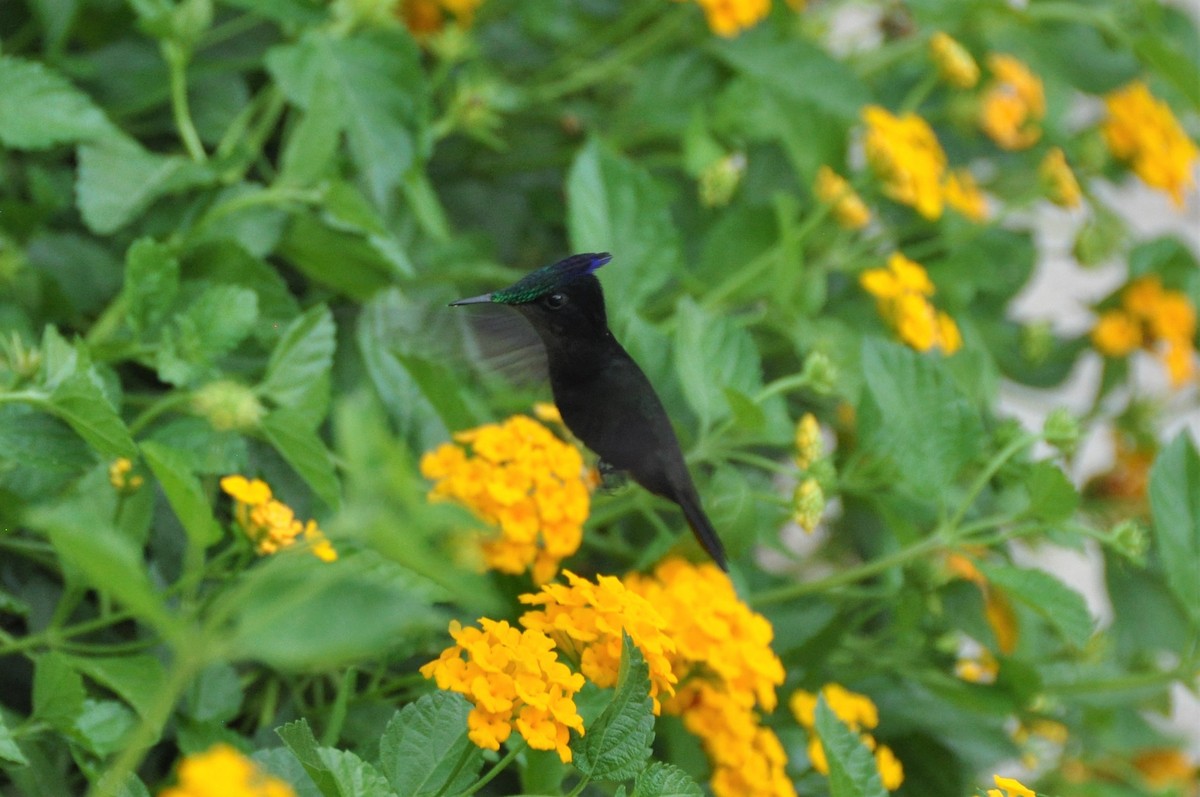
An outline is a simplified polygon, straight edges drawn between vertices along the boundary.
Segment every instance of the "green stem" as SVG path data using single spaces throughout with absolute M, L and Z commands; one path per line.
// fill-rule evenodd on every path
M 349 699 L 354 690 L 357 673 L 355 667 L 348 667 L 344 673 L 338 687 L 327 725 L 321 739 L 322 744 L 326 746 L 334 746 L 338 740 L 347 715 Z
M 50 628 L 42 632 L 14 640 L 7 644 L 0 644 L 0 656 L 5 656 L 24 651 L 44 645 L 51 647 L 58 640 L 93 632 L 97 630 L 129 620 L 134 616 L 132 612 L 126 611 L 117 611 L 109 615 L 82 622 L 72 627 L 60 629 Z
M 456 779 L 472 755 L 478 749 L 472 744 L 466 744 L 463 750 L 450 773 L 441 787 L 435 794 L 434 797 L 442 797 L 450 786 Z
M 162 43 L 162 52 L 169 68 L 170 90 L 173 117 L 181 139 L 189 155 L 194 161 L 202 163 L 207 161 L 207 156 L 191 117 L 188 100 L 186 71 L 189 55 L 183 47 L 173 42 Z
M 506 755 L 502 758 L 483 776 L 472 786 L 465 791 L 459 793 L 458 797 L 468 797 L 481 789 L 497 776 L 528 746 L 528 742 L 522 738 L 520 742 L 512 745 Z
M 784 602 L 806 595 L 823 592 L 864 579 L 946 548 L 951 547 L 939 536 L 930 536 L 913 545 L 890 554 L 870 561 L 815 581 L 789 584 L 753 595 L 750 602 L 755 608 Z
M 915 112 L 938 84 L 940 78 L 936 71 L 931 71 L 910 90 L 903 100 L 898 110 L 900 114 Z
M 943 526 L 953 534 L 957 534 L 959 525 L 980 494 L 1000 468 L 1018 453 L 1032 445 L 1039 439 L 1039 435 L 1031 433 L 1024 433 L 1013 440 L 1004 448 L 996 454 L 974 481 L 964 497 L 958 509 Z
M 150 406 L 137 416 L 129 425 L 130 434 L 136 436 L 159 416 L 168 411 L 176 408 L 189 402 L 192 397 L 190 393 L 180 392 L 167 395 Z
M 591 779 L 590 775 L 585 774 L 580 781 L 568 794 L 567 797 L 577 797 L 582 791 L 589 784 Z
M 178 700 L 202 665 L 201 659 L 188 657 L 176 660 L 168 675 L 167 681 L 162 685 L 146 713 L 127 741 L 126 745 L 111 766 L 88 793 L 90 797 L 114 797 L 121 792 L 128 778 L 135 770 L 148 750 L 157 742 Z
M 1188 662 L 1178 667 L 1165 671 L 1154 671 L 1128 674 L 1107 679 L 1086 680 L 1043 687 L 1043 693 L 1050 695 L 1069 696 L 1126 691 L 1168 685 L 1177 681 L 1186 682 L 1193 677 L 1196 667 L 1195 662 Z

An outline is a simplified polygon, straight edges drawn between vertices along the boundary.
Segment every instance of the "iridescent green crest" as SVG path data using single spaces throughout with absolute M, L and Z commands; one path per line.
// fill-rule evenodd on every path
M 554 264 L 534 271 L 512 285 L 491 294 L 491 302 L 506 304 L 522 304 L 535 300 L 581 276 L 589 274 L 610 261 L 611 257 L 610 253 L 585 253 L 573 255 Z

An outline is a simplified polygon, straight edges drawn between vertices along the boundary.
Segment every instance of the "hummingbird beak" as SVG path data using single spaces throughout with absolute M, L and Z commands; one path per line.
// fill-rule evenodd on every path
M 488 293 L 482 295 L 466 298 L 451 302 L 449 306 L 458 306 L 485 303 L 490 303 L 492 300 L 492 293 Z

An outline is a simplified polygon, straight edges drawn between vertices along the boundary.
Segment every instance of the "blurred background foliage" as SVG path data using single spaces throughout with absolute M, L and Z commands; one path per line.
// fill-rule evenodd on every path
M 434 740 L 463 723 L 464 705 L 439 695 L 416 670 L 446 646 L 449 620 L 515 619 L 530 576 L 481 571 L 471 512 L 429 499 L 419 460 L 457 432 L 531 411 L 548 387 L 509 379 L 486 365 L 493 336 L 446 302 L 496 289 L 573 251 L 611 251 L 602 272 L 612 330 L 651 377 L 672 417 L 709 512 L 731 553 L 738 595 L 772 623 L 787 695 L 835 681 L 871 697 L 880 712 L 878 734 L 904 766 L 900 795 L 964 795 L 1014 767 L 1049 794 L 1103 796 L 1195 793 L 1195 761 L 1162 718 L 1200 670 L 1200 459 L 1186 434 L 1166 444 L 1164 407 L 1193 401 L 1200 269 L 1185 242 L 1137 239 L 1112 204 L 1115 184 L 1138 179 L 1194 210 L 1200 32 L 1184 9 L 1148 0 L 916 0 L 872 3 L 391 0 L 17 0 L 0 14 L 0 794 L 145 794 L 175 782 L 177 761 L 224 741 L 307 794 L 411 794 L 414 760 L 449 794 L 471 788 Z M 1008 309 L 1036 269 L 1033 217 L 1047 212 L 1079 227 L 1073 253 L 1080 267 L 1119 264 L 1126 276 L 1084 332 L 1013 321 Z M 581 549 L 563 565 L 588 576 L 646 570 L 669 553 L 700 558 L 677 513 L 634 486 L 594 492 Z M 1089 411 L 1028 430 L 996 413 L 1001 384 L 1056 387 L 1085 359 L 1105 362 Z M 787 781 L 802 794 L 880 794 L 874 767 L 816 773 L 800 722 L 785 707 L 762 719 L 787 753 Z M 659 718 L 652 767 L 639 771 L 635 794 L 689 793 L 712 774 L 704 752 L 676 718 Z M 1101 556 L 1111 619 L 1100 625 L 1081 595 L 1035 563 L 1049 543 Z M 525 752 L 481 793 L 562 793 L 584 782 L 556 762 Z M 1112 426 L 1117 462 L 1079 490 L 1072 458 L 1081 434 Z M 858 739 L 821 713 L 831 757 L 851 761 Z M 264 480 L 271 492 L 252 500 L 220 479 L 237 474 Z M 1154 391 L 1139 386 L 1131 362 L 1165 375 Z

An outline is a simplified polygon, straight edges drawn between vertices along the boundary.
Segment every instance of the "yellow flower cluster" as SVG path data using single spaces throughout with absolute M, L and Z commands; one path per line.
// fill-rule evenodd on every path
M 663 702 L 665 712 L 681 716 L 686 728 L 700 737 L 713 768 L 712 787 L 716 797 L 795 797 L 794 787 L 785 773 L 786 756 L 774 732 L 762 725 L 756 709 L 770 712 L 776 705 L 775 690 L 785 679 L 782 664 L 770 647 L 774 632 L 769 622 L 740 601 L 727 575 L 711 563 L 696 565 L 674 557 L 661 563 L 651 575 L 631 574 L 624 580 L 629 589 L 645 597 L 665 619 L 676 644 L 670 656 L 672 670 L 679 680 L 674 696 Z
M 144 484 L 144 478 L 140 475 L 132 474 L 133 464 L 129 458 L 121 457 L 112 462 L 107 470 L 110 483 L 117 492 L 123 495 L 128 495 L 137 491 Z
M 295 797 L 295 792 L 286 782 L 260 770 L 254 762 L 227 744 L 217 744 L 205 752 L 186 756 L 178 767 L 178 785 L 160 792 L 159 797 Z
M 643 655 L 648 665 L 652 696 L 656 713 L 660 710 L 659 695 L 673 695 L 677 679 L 673 672 L 670 656 L 675 650 L 666 621 L 644 597 L 629 589 L 616 577 L 600 575 L 595 583 L 564 570 L 568 584 L 545 584 L 540 592 L 521 595 L 520 602 L 542 608 L 525 612 L 519 621 L 525 628 L 549 635 L 561 651 L 578 663 L 581 671 L 587 678 L 603 688 L 615 684 L 622 652 L 623 633 L 627 633 Z
M 889 260 L 886 268 L 866 270 L 860 277 L 861 286 L 876 299 L 879 312 L 896 331 L 902 341 L 918 351 L 928 351 L 936 347 L 946 354 L 952 354 L 961 347 L 961 336 L 955 322 L 945 313 L 935 309 L 928 299 L 935 293 L 935 288 L 922 266 L 898 253 L 894 253 Z
M 988 58 L 988 66 L 994 78 L 983 96 L 980 124 L 985 133 L 1004 149 L 1015 150 L 1028 148 L 1041 137 L 1040 123 L 1047 110 L 1042 82 L 1023 62 L 1009 55 L 993 54 Z
M 1061 148 L 1055 147 L 1047 152 L 1039 166 L 1039 175 L 1047 195 L 1052 202 L 1065 208 L 1075 208 L 1081 204 L 1082 194 L 1080 186 L 1073 172 L 1068 164 Z
M 720 36 L 732 37 L 755 25 L 769 14 L 771 6 L 771 0 L 696 0 L 703 10 L 710 30 Z
M 1194 168 L 1200 152 L 1184 131 L 1166 103 L 1154 97 L 1143 82 L 1136 81 L 1108 95 L 1105 100 L 1109 115 L 1102 128 L 1110 151 L 1118 158 L 1129 162 L 1137 175 L 1149 185 L 1168 192 L 1177 206 L 1182 206 L 1185 192 L 1194 185 Z
M 870 210 L 846 180 L 826 165 L 822 165 L 818 170 L 814 191 L 820 201 L 831 206 L 835 217 L 840 225 L 847 229 L 862 229 L 869 223 L 871 216 Z
M 797 425 L 795 437 L 795 445 L 796 451 L 795 462 L 799 468 L 806 470 L 824 456 L 824 447 L 818 421 L 812 413 L 805 413 Z
M 255 545 L 256 551 L 261 555 L 272 554 L 294 545 L 302 538 L 305 545 L 315 556 L 323 561 L 329 562 L 337 560 L 337 552 L 313 519 L 303 524 L 296 518 L 293 510 L 285 504 L 273 498 L 270 487 L 260 479 L 251 480 L 239 475 L 231 475 L 220 479 L 221 489 L 235 500 L 234 518 Z
M 977 63 L 967 50 L 958 42 L 944 32 L 938 31 L 930 38 L 930 54 L 941 78 L 947 83 L 958 88 L 969 89 L 976 85 L 980 76 L 980 71 Z
M 961 213 L 972 221 L 979 222 L 985 221 L 989 215 L 989 210 L 986 196 L 979 188 L 970 172 L 965 169 L 957 169 L 949 173 L 943 185 L 943 195 L 946 204 Z
M 936 219 L 942 215 L 944 197 L 942 180 L 946 169 L 946 156 L 933 130 L 924 119 L 912 113 L 895 116 L 882 107 L 871 105 L 863 109 L 863 118 L 867 128 L 864 143 L 867 160 L 876 175 L 883 181 L 885 194 L 903 204 L 913 207 L 925 218 Z
M 561 441 L 547 428 L 527 416 L 515 416 L 500 424 L 490 424 L 456 434 L 454 441 L 425 454 L 420 463 L 422 475 L 435 481 L 429 497 L 434 500 L 456 500 L 473 511 L 477 516 L 500 531 L 499 537 L 484 541 L 482 548 L 487 567 L 516 575 L 531 568 L 534 583 L 544 583 L 554 576 L 562 560 L 576 552 L 582 540 L 582 526 L 589 512 L 589 496 L 581 453 L 573 446 Z
M 869 731 L 877 727 L 879 720 L 877 707 L 867 696 L 848 690 L 836 683 L 828 683 L 821 688 L 819 694 L 801 690 L 794 693 L 789 700 L 789 706 L 797 720 L 809 733 L 808 755 L 814 769 L 826 776 L 829 772 L 828 761 L 821 741 L 815 730 L 815 714 L 819 696 L 823 697 L 832 712 L 853 731 L 857 732 L 865 745 L 874 752 L 877 767 L 883 786 L 890 791 L 899 788 L 904 778 L 903 767 L 892 751 L 885 745 L 878 745 Z
M 572 761 L 572 753 L 568 746 L 571 729 L 583 736 L 584 727 L 573 698 L 584 683 L 584 678 L 558 659 L 553 640 L 538 630 L 519 630 L 506 622 L 481 618 L 479 627 L 462 627 L 456 620 L 450 624 L 450 633 L 456 644 L 443 651 L 439 658 L 423 666 L 419 671 L 427 678 L 433 678 L 440 689 L 456 691 L 466 696 L 475 705 L 468 716 L 468 738 L 480 748 L 497 750 L 515 728 L 534 749 L 555 751 L 564 763 Z
M 1155 352 L 1165 365 L 1172 385 L 1179 388 L 1194 376 L 1196 368 L 1193 340 L 1196 332 L 1196 309 L 1183 293 L 1164 288 L 1156 275 L 1137 278 L 1127 286 L 1121 295 L 1121 307 L 1103 312 L 1091 333 L 1093 343 L 1098 351 L 1109 357 L 1122 357 L 1141 347 Z

